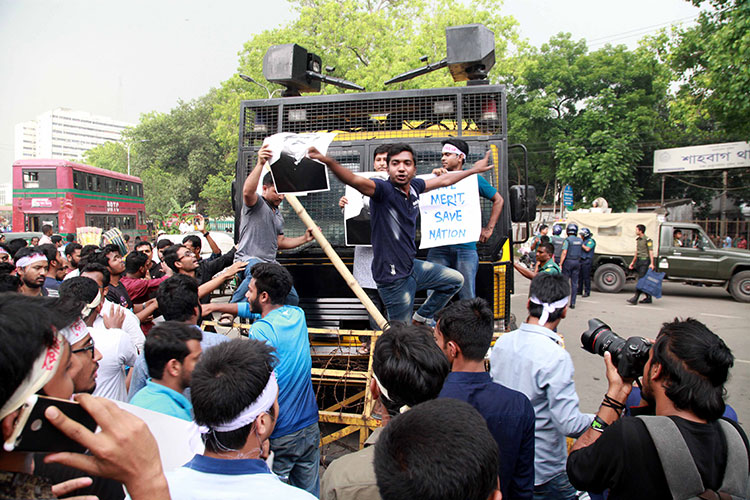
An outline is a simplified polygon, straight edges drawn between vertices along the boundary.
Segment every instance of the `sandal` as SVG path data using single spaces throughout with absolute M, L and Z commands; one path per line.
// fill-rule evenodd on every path
M 219 326 L 228 327 L 232 327 L 234 323 L 234 317 L 232 314 L 228 313 L 223 313 L 217 323 Z

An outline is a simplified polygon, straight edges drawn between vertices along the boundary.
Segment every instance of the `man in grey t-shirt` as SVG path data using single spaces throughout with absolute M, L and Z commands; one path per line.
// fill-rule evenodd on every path
M 259 262 L 276 262 L 277 249 L 289 249 L 297 247 L 313 239 L 312 232 L 309 228 L 304 235 L 294 238 L 285 237 L 283 231 L 284 220 L 279 207 L 285 196 L 276 192 L 270 172 L 263 178 L 262 196 L 258 196 L 257 189 L 264 165 L 271 157 L 272 153 L 269 145 L 263 145 L 258 153 L 258 160 L 252 172 L 247 177 L 243 186 L 243 205 L 241 214 L 239 243 L 235 257 L 235 261 L 244 261 L 248 263 L 244 273 L 244 278 L 234 293 L 230 302 L 234 303 L 244 301 L 250 283 L 252 266 Z M 293 287 L 286 301 L 288 305 L 297 305 L 299 301 L 297 293 Z

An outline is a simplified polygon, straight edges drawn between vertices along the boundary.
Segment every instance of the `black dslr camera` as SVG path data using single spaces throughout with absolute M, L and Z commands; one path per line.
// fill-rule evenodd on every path
M 652 344 L 643 337 L 634 336 L 625 340 L 612 331 L 609 326 L 597 318 L 588 320 L 588 328 L 581 336 L 582 346 L 586 351 L 603 356 L 605 351 L 610 352 L 612 361 L 617 368 L 619 375 L 625 379 L 634 379 L 641 376 L 645 365 L 648 360 L 649 354 Z

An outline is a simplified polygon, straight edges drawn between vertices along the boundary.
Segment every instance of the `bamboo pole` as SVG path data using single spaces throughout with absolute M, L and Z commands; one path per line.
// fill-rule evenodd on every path
M 365 307 L 368 312 L 374 319 L 377 324 L 381 329 L 385 327 L 387 321 L 364 291 L 346 266 L 302 205 L 296 196 L 290 194 L 286 194 L 285 199 L 301 219 L 307 228 L 312 230 L 312 234 L 320 246 L 343 278 L 346 283 Z

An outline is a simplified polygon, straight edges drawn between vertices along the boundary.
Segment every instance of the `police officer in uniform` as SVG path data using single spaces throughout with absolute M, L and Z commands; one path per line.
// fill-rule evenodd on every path
M 636 253 L 628 269 L 634 269 L 638 272 L 638 277 L 641 278 L 647 273 L 648 269 L 655 269 L 653 259 L 653 241 L 645 236 L 646 227 L 642 224 L 636 225 Z M 650 295 L 636 289 L 635 295 L 626 301 L 631 304 L 636 304 L 642 292 L 646 297 L 639 302 L 645 304 L 652 303 L 652 299 Z
M 568 236 L 563 242 L 560 260 L 560 266 L 562 269 L 563 275 L 571 281 L 571 289 L 570 308 L 575 310 L 575 305 L 577 294 L 579 277 L 581 268 L 581 263 L 583 240 L 577 236 L 578 228 L 574 222 L 567 225 L 566 232 Z
M 560 259 L 562 251 L 562 247 L 564 239 L 561 235 L 563 227 L 559 224 L 553 224 L 553 235 L 550 239 L 550 241 L 553 245 L 555 250 L 554 253 L 554 259 L 555 263 L 560 264 Z
M 581 260 L 581 266 L 578 293 L 587 298 L 590 294 L 591 288 L 591 270 L 596 243 L 592 236 L 591 231 L 587 228 L 581 228 L 580 233 L 583 242 Z

